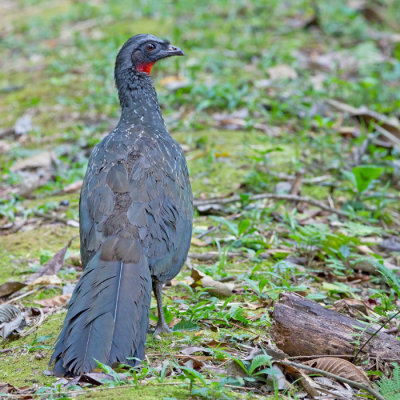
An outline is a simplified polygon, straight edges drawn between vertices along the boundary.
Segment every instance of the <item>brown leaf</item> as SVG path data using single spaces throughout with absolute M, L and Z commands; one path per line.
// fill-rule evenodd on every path
M 266 304 L 264 303 L 247 303 L 242 307 L 251 310 L 256 310 L 262 308 L 266 308 Z
M 45 307 L 56 307 L 65 305 L 71 297 L 72 295 L 71 293 L 69 294 L 65 294 L 42 300 L 35 300 L 35 303 L 37 303 Z
M 319 385 L 312 380 L 308 375 L 301 370 L 293 366 L 284 364 L 285 368 L 285 369 L 288 374 L 292 375 L 296 378 L 306 391 L 313 399 L 321 394 L 320 389 L 321 389 Z
M 191 286 L 193 287 L 200 286 L 206 289 L 210 293 L 216 296 L 227 297 L 231 296 L 233 294 L 234 284 L 230 283 L 223 283 L 215 280 L 209 276 L 204 274 L 193 267 L 192 271 L 191 276 L 194 281 Z
M 334 309 L 339 312 L 341 312 L 345 314 L 355 318 L 359 318 L 363 316 L 369 315 L 367 307 L 363 301 L 351 298 L 344 298 L 334 302 Z
M 226 342 L 222 342 L 212 339 L 214 340 L 209 341 L 205 343 L 208 347 L 219 348 L 225 348 L 229 347 L 229 344 Z
M 16 292 L 22 288 L 26 286 L 26 284 L 21 282 L 13 281 L 9 281 L 11 282 L 6 282 L 0 285 L 0 297 L 4 297 Z
M 39 277 L 46 275 L 57 275 L 60 269 L 62 268 L 66 252 L 72 242 L 77 236 L 74 236 L 67 244 L 67 245 L 56 253 L 40 270 L 35 273 L 31 275 L 27 281 L 28 284 L 34 281 Z
M 17 393 L 18 391 L 18 389 L 14 386 L 8 383 L 2 382 L 0 382 L 0 393 Z
M 191 240 L 191 244 L 197 247 L 204 247 L 208 245 L 209 244 L 195 237 L 192 237 Z
M 83 183 L 83 180 L 79 180 L 79 181 L 74 182 L 64 187 L 63 192 L 66 193 L 71 193 L 75 192 L 80 191 L 81 188 Z
M 20 195 L 20 196 L 27 197 L 31 195 L 34 190 L 43 185 L 50 179 L 51 175 L 49 169 L 45 168 L 38 168 L 34 170 L 27 170 L 19 171 L 18 174 L 20 178 L 20 182 L 17 185 L 10 189 L 10 191 Z
M 181 353 L 188 356 L 191 355 L 192 355 L 195 353 L 203 353 L 208 352 L 206 348 L 198 346 L 191 346 L 181 349 Z
M 213 358 L 210 356 L 186 356 L 182 358 L 179 358 L 179 364 L 196 370 L 200 370 L 203 366 L 205 361 L 211 360 Z
M 288 79 L 292 80 L 297 78 L 297 72 L 290 66 L 286 64 L 279 64 L 272 67 L 268 68 L 267 73 L 268 73 L 271 80 L 276 81 L 274 80 Z
M 313 368 L 321 369 L 322 370 L 342 377 L 362 384 L 369 385 L 369 380 L 365 372 L 360 369 L 349 361 L 340 358 L 332 357 L 321 357 L 304 362 L 303 364 L 307 365 Z
M 37 278 L 32 282 L 30 282 L 28 288 L 31 289 L 35 286 L 49 286 L 47 285 L 61 286 L 62 282 L 60 278 L 56 275 L 45 275 Z
M 52 161 L 55 159 L 54 153 L 50 151 L 45 151 L 23 159 L 19 160 L 12 165 L 10 169 L 13 172 L 29 169 L 36 169 L 41 168 L 50 169 Z

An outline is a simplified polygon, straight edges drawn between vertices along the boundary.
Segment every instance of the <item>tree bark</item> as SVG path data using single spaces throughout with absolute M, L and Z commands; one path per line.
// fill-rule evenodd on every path
M 327 309 L 314 302 L 294 293 L 283 293 L 275 304 L 272 314 L 272 320 L 271 335 L 278 348 L 291 356 L 324 355 L 354 355 L 363 344 L 374 334 L 376 330 L 361 322 L 333 310 Z M 383 360 L 400 360 L 400 341 L 393 336 L 380 332 L 363 348 L 361 353 Z

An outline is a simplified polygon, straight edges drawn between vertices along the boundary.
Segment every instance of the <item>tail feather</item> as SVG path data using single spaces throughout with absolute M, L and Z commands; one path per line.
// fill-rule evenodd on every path
M 128 357 L 144 358 L 144 350 L 149 317 L 149 312 L 151 297 L 151 278 L 147 260 L 144 256 L 137 263 L 117 261 L 102 261 L 98 252 L 90 261 L 78 283 L 71 299 L 67 315 L 50 362 L 55 361 L 54 372 L 58 375 L 76 375 L 92 371 L 96 366 L 94 359 L 109 365 L 115 362 L 122 362 L 129 363 Z

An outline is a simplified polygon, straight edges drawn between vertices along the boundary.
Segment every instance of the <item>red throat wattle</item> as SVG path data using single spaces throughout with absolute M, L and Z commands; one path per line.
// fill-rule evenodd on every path
M 153 65 L 154 67 L 155 62 L 149 62 L 147 63 L 140 64 L 137 66 L 137 70 L 141 72 L 145 72 L 149 75 L 150 75 Z

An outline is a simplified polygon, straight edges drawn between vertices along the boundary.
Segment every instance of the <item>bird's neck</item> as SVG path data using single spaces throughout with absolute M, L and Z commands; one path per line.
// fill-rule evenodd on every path
M 120 123 L 137 126 L 156 127 L 165 126 L 158 101 L 156 92 L 153 86 L 151 78 L 144 72 L 136 72 L 131 69 L 127 69 L 118 73 L 115 78 L 121 107 L 121 116 Z

